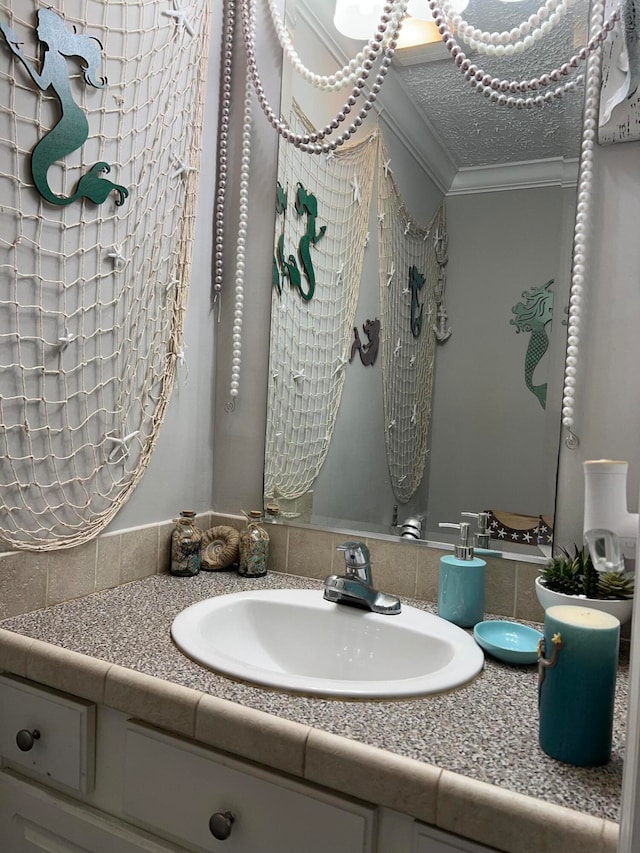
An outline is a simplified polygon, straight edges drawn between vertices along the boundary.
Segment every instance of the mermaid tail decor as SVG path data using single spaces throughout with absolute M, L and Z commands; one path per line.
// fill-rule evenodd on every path
M 61 18 L 50 9 L 39 9 L 37 16 L 37 36 L 44 49 L 41 70 L 39 74 L 25 56 L 15 33 L 0 20 L 0 29 L 10 49 L 22 63 L 34 82 L 43 92 L 51 89 L 60 103 L 61 117 L 55 125 L 34 147 L 31 158 L 31 172 L 35 187 L 45 200 L 55 205 L 67 205 L 83 197 L 97 204 L 103 203 L 113 191 L 117 193 L 116 205 L 122 205 L 129 194 L 126 188 L 101 177 L 102 173 L 109 173 L 112 167 L 104 161 L 96 163 L 79 181 L 72 196 L 55 195 L 48 182 L 48 171 L 53 164 L 80 148 L 89 137 L 89 126 L 85 115 L 73 98 L 70 87 L 66 57 L 74 57 L 83 60 L 82 70 L 86 84 L 99 88 L 106 86 L 106 79 L 95 76 L 101 61 L 100 42 L 96 39 L 67 30 Z
M 553 312 L 553 294 L 550 289 L 554 282 L 553 278 L 543 286 L 526 291 L 522 295 L 526 302 L 519 302 L 511 310 L 517 317 L 509 322 L 516 326 L 517 334 L 521 331 L 530 331 L 531 335 L 527 349 L 524 368 L 525 382 L 526 388 L 535 395 L 544 410 L 546 406 L 547 382 L 534 386 L 533 379 L 534 372 L 549 347 L 549 339 L 544 327 L 551 321 Z

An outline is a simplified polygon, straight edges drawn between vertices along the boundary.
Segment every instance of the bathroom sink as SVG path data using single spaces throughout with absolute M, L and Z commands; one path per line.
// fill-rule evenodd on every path
M 174 642 L 189 657 L 213 670 L 236 679 L 302 694 L 351 698 L 389 698 L 428 695 L 456 688 L 472 680 L 483 667 L 484 655 L 471 636 L 456 626 L 434 615 L 406 605 L 395 615 L 381 615 L 326 601 L 320 590 L 285 589 L 241 592 L 207 599 L 184 610 L 173 621 L 171 631 Z

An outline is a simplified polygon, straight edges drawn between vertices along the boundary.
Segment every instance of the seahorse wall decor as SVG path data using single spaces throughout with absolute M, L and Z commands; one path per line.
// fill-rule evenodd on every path
M 549 339 L 544 327 L 552 320 L 554 295 L 550 287 L 555 283 L 553 278 L 544 285 L 524 292 L 522 296 L 525 302 L 519 302 L 511 308 L 516 317 L 509 322 L 516 327 L 516 332 L 527 331 L 531 334 L 525 357 L 524 375 L 527 389 L 535 395 L 544 410 L 546 406 L 547 383 L 533 385 L 533 376 L 536 368 L 546 352 L 549 345 Z
M 51 90 L 60 103 L 61 117 L 51 130 L 43 136 L 33 149 L 31 156 L 31 172 L 35 187 L 45 200 L 55 205 L 67 205 L 83 197 L 97 204 L 103 203 L 112 192 L 116 193 L 115 205 L 122 205 L 129 194 L 125 187 L 115 184 L 100 176 L 111 171 L 111 166 L 103 161 L 96 163 L 79 181 L 72 196 L 59 196 L 52 191 L 48 182 L 48 171 L 53 164 L 80 148 L 89 136 L 89 125 L 86 117 L 72 96 L 66 59 L 72 57 L 79 59 L 85 82 L 96 88 L 104 88 L 107 83 L 106 79 L 97 76 L 100 68 L 102 46 L 98 39 L 68 30 L 60 17 L 50 9 L 40 9 L 37 13 L 36 35 L 43 50 L 40 73 L 33 67 L 24 54 L 18 36 L 1 20 L 0 29 L 9 48 L 22 63 L 33 81 L 43 92 Z

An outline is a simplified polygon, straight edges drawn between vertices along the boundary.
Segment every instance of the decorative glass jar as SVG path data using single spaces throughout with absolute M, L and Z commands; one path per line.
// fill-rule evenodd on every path
M 240 556 L 238 570 L 239 575 L 247 577 L 259 577 L 267 574 L 269 550 L 269 536 L 260 523 L 262 519 L 262 513 L 258 510 L 249 512 L 247 524 L 240 533 Z
M 171 551 L 170 574 L 178 576 L 194 576 L 200 571 L 201 563 L 201 546 L 203 533 L 195 524 L 195 511 L 181 511 L 179 518 L 175 520 L 175 527 L 172 533 L 171 544 Z

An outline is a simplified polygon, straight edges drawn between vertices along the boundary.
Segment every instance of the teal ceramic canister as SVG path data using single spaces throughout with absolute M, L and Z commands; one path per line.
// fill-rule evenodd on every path
M 539 743 L 544 752 L 553 758 L 575 766 L 599 766 L 607 763 L 611 755 L 614 703 L 620 631 L 620 622 L 615 616 L 594 609 L 567 605 L 558 605 L 546 609 L 544 624 L 544 647 L 540 650 L 539 665 L 540 678 L 539 695 Z

